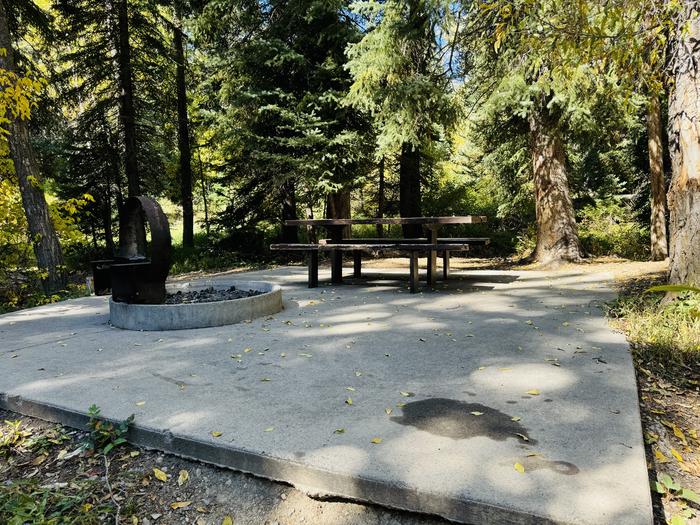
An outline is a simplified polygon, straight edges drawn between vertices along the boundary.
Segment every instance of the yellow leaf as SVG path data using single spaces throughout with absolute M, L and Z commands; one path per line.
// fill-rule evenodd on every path
M 412 397 L 415 395 L 411 392 L 405 391 L 399 391 L 400 395 L 404 397 Z
M 45 462 L 48 456 L 47 454 L 43 454 L 43 455 L 38 456 L 31 462 L 33 466 L 37 466 L 40 465 Z
M 166 482 L 168 478 L 167 474 L 161 470 L 157 468 L 153 468 L 153 470 L 155 477 L 159 480 L 163 482 Z
M 141 406 L 145 405 L 146 402 L 144 401 L 138 401 L 140 402 L 136 402 L 136 406 Z
M 217 438 L 222 436 L 222 432 L 218 431 L 212 431 L 211 434 L 213 437 Z
M 540 394 L 540 390 L 536 389 L 533 389 L 526 391 L 526 395 L 527 394 L 535 396 Z
M 140 454 L 140 452 L 138 451 L 131 451 L 129 455 L 133 458 L 139 456 Z
M 179 486 L 181 486 L 186 482 L 189 480 L 189 474 L 187 470 L 180 470 L 177 482 Z
M 678 427 L 674 425 L 673 428 L 673 432 L 676 437 L 686 446 L 687 446 L 687 441 L 685 436 L 683 432 Z
M 682 457 L 678 451 L 677 451 L 672 447 L 671 446 L 670 451 L 671 453 L 677 461 L 681 463 L 684 462 L 684 458 Z
M 514 469 L 520 473 L 522 473 L 521 474 L 525 472 L 525 469 L 523 465 L 519 463 L 515 463 L 514 465 Z
M 475 411 L 474 411 L 470 412 L 470 413 L 475 416 L 479 416 L 483 415 L 483 412 Z
M 175 502 L 170 505 L 170 507 L 174 510 L 185 508 L 189 507 L 191 505 L 191 501 L 182 501 L 180 502 Z
M 223 519 L 221 525 L 233 525 L 234 523 L 232 518 L 230 515 L 226 515 Z
M 665 463 L 669 461 L 667 457 L 657 448 L 654 451 L 655 456 L 658 461 L 662 463 Z
M 252 350 L 253 349 L 248 347 L 244 349 L 244 352 L 247 353 L 251 352 Z
M 265 429 L 264 428 L 264 432 L 272 432 L 274 429 L 274 427 L 269 427 Z
M 351 405 L 353 404 L 352 398 L 348 397 L 345 401 L 346 404 Z
M 375 437 L 371 439 L 371 443 L 376 444 L 378 444 L 382 443 L 382 438 L 378 437 Z
M 392 413 L 392 409 L 388 407 L 386 409 L 385 407 L 385 412 L 388 416 L 389 415 Z
M 521 417 L 517 416 L 513 416 L 512 418 L 511 416 L 511 420 L 515 422 L 517 422 L 521 420 Z

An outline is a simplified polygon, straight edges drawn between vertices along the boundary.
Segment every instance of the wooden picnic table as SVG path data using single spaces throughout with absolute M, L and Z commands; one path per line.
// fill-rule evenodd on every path
M 441 227 L 446 225 L 483 223 L 487 222 L 486 216 L 472 215 L 464 216 L 414 217 L 380 218 L 354 219 L 318 219 L 288 220 L 284 222 L 286 226 L 309 226 L 314 228 L 319 227 L 324 228 L 329 234 L 329 245 L 338 244 L 339 248 L 330 250 L 331 256 L 331 279 L 333 283 L 338 284 L 342 283 L 342 260 L 343 248 L 339 245 L 343 244 L 343 230 L 349 225 L 418 225 L 423 226 L 427 234 L 427 243 L 438 246 L 438 233 Z M 427 267 L 428 273 L 427 279 L 430 286 L 434 285 L 436 277 L 437 265 L 437 250 L 429 250 Z M 356 274 L 358 272 L 360 252 L 355 252 L 355 262 Z

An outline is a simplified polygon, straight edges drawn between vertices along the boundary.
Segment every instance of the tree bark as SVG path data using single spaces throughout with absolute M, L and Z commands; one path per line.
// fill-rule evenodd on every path
M 378 166 L 379 175 L 377 205 L 377 218 L 383 218 L 384 214 L 385 200 L 385 158 L 383 155 Z M 378 237 L 384 237 L 384 226 L 377 223 L 376 228 Z
M 664 175 L 661 118 L 660 106 L 658 96 L 653 96 L 649 103 L 647 118 L 648 150 L 649 156 L 651 191 L 651 216 L 650 220 L 651 230 L 651 260 L 665 260 L 668 256 L 668 245 L 666 215 L 666 193 Z
M 532 111 L 529 119 L 534 183 L 537 229 L 537 239 L 534 257 L 541 264 L 556 264 L 566 261 L 579 261 L 583 255 L 579 240 L 573 205 L 570 195 L 563 144 L 549 113 L 541 103 L 540 106 Z
M 193 178 L 191 164 L 191 155 L 187 101 L 187 96 L 185 72 L 185 61 L 183 37 L 181 21 L 180 1 L 175 1 L 175 8 L 174 40 L 176 69 L 176 80 L 178 123 L 178 145 L 180 157 L 180 168 L 181 198 L 183 214 L 183 245 L 191 248 L 194 244 L 194 223 L 192 182 Z
M 203 165 L 201 157 L 201 146 L 197 150 L 199 169 L 200 180 L 204 210 L 204 215 L 205 229 L 208 237 L 210 234 L 210 226 L 208 205 L 207 186 L 205 180 L 203 169 Z
M 288 180 L 283 183 L 280 189 L 281 193 L 282 207 L 282 229 L 281 242 L 286 243 L 294 243 L 298 242 L 298 229 L 294 226 L 287 226 L 283 223 L 288 220 L 297 220 L 296 190 L 294 181 Z
M 125 147 L 125 168 L 127 177 L 129 197 L 140 195 L 140 180 L 138 166 L 135 105 L 134 104 L 134 96 L 133 75 L 131 61 L 131 51 L 129 37 L 128 0 L 117 0 L 118 50 L 117 57 L 119 66 L 118 77 L 120 92 L 120 119 L 123 130 Z
M 20 118 L 14 118 L 9 127 L 8 144 L 20 190 L 24 210 L 27 220 L 30 238 L 39 269 L 46 275 L 41 281 L 45 293 L 52 293 L 63 289 L 66 284 L 62 251 L 50 215 L 41 184 L 41 178 L 38 159 L 31 143 L 28 123 Z M 5 56 L 0 56 L 0 66 L 11 72 L 17 72 L 13 46 L 4 3 L 0 0 L 0 48 L 4 48 L 6 52 Z
M 400 178 L 399 182 L 400 196 L 399 208 L 401 217 L 417 217 L 421 216 L 421 194 L 420 171 L 420 151 L 418 147 L 405 142 L 402 146 L 400 158 Z M 402 229 L 404 237 L 419 237 L 421 233 L 420 226 L 414 225 L 402 225 Z
M 698 69 L 697 43 L 700 38 L 700 18 L 692 14 L 694 2 L 686 0 L 684 9 L 686 16 L 681 18 L 678 29 L 678 42 L 676 51 L 675 78 L 669 102 L 669 146 L 672 168 L 672 176 L 668 194 L 668 202 L 670 214 L 670 254 L 669 281 L 673 284 L 684 284 L 700 286 L 700 77 Z M 687 22 L 687 31 L 682 29 Z
M 326 203 L 326 217 L 330 219 L 347 219 L 351 218 L 351 192 L 348 190 L 344 190 L 327 195 Z M 343 238 L 347 239 L 351 237 L 351 226 L 347 226 L 343 228 Z

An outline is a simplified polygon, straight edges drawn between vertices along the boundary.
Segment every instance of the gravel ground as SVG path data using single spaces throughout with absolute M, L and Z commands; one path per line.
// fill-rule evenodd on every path
M 170 293 L 166 295 L 165 304 L 179 304 L 204 303 L 237 299 L 249 297 L 262 294 L 263 293 L 255 290 L 243 290 L 237 289 L 234 285 L 227 289 L 216 289 L 212 287 L 197 291 L 191 291 L 185 292 L 179 291 L 175 293 Z
M 0 410 L 0 421 L 21 420 L 23 429 L 31 432 L 33 438 L 45 436 L 57 442 L 45 450 L 17 448 L 4 460 L 0 449 L 0 522 L 2 518 L 3 489 L 20 480 L 33 479 L 41 486 L 84 496 L 77 504 L 80 509 L 87 504 L 95 511 L 99 502 L 115 501 L 121 505 L 118 524 L 158 525 L 173 524 L 222 525 L 228 515 L 236 525 L 446 525 L 450 522 L 436 518 L 344 501 L 325 501 L 314 499 L 287 485 L 173 456 L 124 445 L 114 449 L 109 455 L 109 468 L 105 469 L 104 457 L 87 452 L 70 457 L 86 438 L 86 433 L 68 429 L 36 419 Z M 80 484 L 83 479 L 94 483 L 89 492 L 71 491 L 73 484 Z M 115 507 L 99 516 L 98 522 L 115 523 Z M 165 481 L 158 480 L 153 469 L 157 469 L 168 475 Z M 187 480 L 179 485 L 180 471 L 186 471 Z M 0 444 L 3 431 L 7 433 L 8 425 L 3 423 L 0 427 Z M 173 509 L 179 502 L 185 506 Z

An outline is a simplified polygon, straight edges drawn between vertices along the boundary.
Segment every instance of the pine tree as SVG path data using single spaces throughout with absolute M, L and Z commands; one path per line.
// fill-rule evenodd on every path
M 231 201 L 220 219 L 230 228 L 254 224 L 264 219 L 276 221 L 296 218 L 298 204 L 312 208 L 327 195 L 351 189 L 356 180 L 370 170 L 372 139 L 367 119 L 343 103 L 351 79 L 344 68 L 346 46 L 358 36 L 354 25 L 343 12 L 343 3 L 314 0 L 275 1 L 267 3 L 250 3 L 231 0 L 215 0 L 207 5 L 200 20 L 199 35 L 201 47 L 209 56 L 206 104 L 217 142 L 226 161 L 224 182 L 234 190 Z M 293 241 L 297 230 L 282 228 L 283 239 Z
M 353 4 L 357 15 L 367 20 L 365 34 L 361 41 L 348 47 L 349 67 L 354 81 L 348 96 L 348 102 L 374 116 L 378 137 L 379 155 L 398 151 L 400 158 L 399 168 L 400 216 L 421 216 L 421 185 L 425 170 L 422 165 L 431 161 L 428 153 L 454 121 L 456 114 L 450 95 L 450 83 L 456 57 L 454 53 L 453 26 L 462 9 L 453 12 L 454 5 L 436 0 L 427 1 L 369 0 Z M 414 226 L 404 226 L 404 236 L 417 236 L 421 233 Z
M 38 160 L 31 141 L 29 127 L 25 117 L 19 116 L 12 118 L 8 137 L 10 155 L 13 161 L 13 169 L 19 185 L 31 240 L 38 265 L 45 276 L 41 279 L 45 293 L 53 293 L 65 287 L 66 279 L 63 269 L 63 254 L 49 212 L 42 186 L 42 180 Z M 0 58 L 0 67 L 11 73 L 18 74 L 17 54 L 13 43 L 20 35 L 20 31 L 31 26 L 46 30 L 49 23 L 46 15 L 33 2 L 4 0 L 0 0 L 0 48 L 4 49 L 4 54 Z

